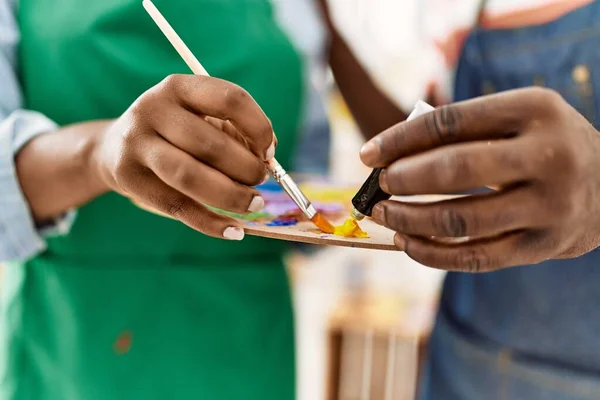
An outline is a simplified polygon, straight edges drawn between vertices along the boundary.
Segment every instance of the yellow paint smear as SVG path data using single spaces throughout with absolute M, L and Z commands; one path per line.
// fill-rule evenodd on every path
M 352 218 L 348 218 L 343 225 L 335 227 L 334 235 L 351 238 L 369 238 L 369 235 L 361 229 L 356 220 Z

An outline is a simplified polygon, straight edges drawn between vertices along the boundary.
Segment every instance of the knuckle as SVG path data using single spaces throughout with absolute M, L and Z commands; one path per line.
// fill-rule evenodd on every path
M 241 107 L 246 104 L 246 103 L 251 97 L 249 93 L 238 85 L 231 84 L 225 89 L 223 97 L 223 101 L 225 108 L 229 109 L 233 109 Z
M 166 213 L 174 218 L 179 219 L 185 215 L 187 210 L 189 206 L 189 202 L 186 198 L 182 197 L 176 197 L 171 199 L 170 199 L 165 202 L 164 209 Z
M 437 164 L 434 172 L 440 184 L 445 186 L 450 185 L 459 181 L 469 180 L 473 172 L 470 158 L 461 154 L 455 150 L 447 149 L 444 152 L 439 163 Z
M 170 74 L 172 75 L 168 75 L 165 79 L 164 78 L 160 85 L 162 90 L 164 90 L 172 92 L 178 92 L 181 87 L 182 81 L 184 80 L 184 76 L 179 74 Z
M 543 255 L 553 254 L 560 249 L 562 240 L 557 235 L 553 235 L 551 231 L 543 230 L 531 230 L 524 233 L 518 237 L 516 245 L 520 253 L 532 259 L 528 261 L 533 261 L 533 255 L 537 258 L 551 258 L 542 256 Z
M 540 108 L 540 110 L 552 113 L 556 112 L 564 102 L 562 95 L 557 91 L 553 89 L 544 87 L 536 87 L 528 89 L 528 94 L 531 104 Z
M 478 273 L 491 270 L 495 266 L 488 254 L 481 248 L 478 247 L 459 251 L 455 260 L 455 264 L 460 268 L 470 273 Z
M 467 220 L 465 217 L 464 213 L 460 213 L 456 210 L 451 208 L 442 208 L 433 214 L 433 224 L 444 237 L 463 237 L 467 236 Z
M 224 141 L 216 135 L 214 135 L 207 140 L 203 140 L 198 143 L 197 157 L 205 161 L 209 162 L 214 161 L 222 156 L 226 152 L 225 145 Z
M 136 99 L 129 108 L 129 112 L 134 119 L 145 119 L 149 112 L 153 98 L 152 94 L 150 92 L 146 92 Z
M 456 142 L 458 138 L 461 127 L 462 115 L 457 106 L 453 104 L 449 104 L 437 109 L 436 110 L 425 115 L 425 123 L 427 132 L 429 135 L 432 142 L 438 144 L 438 143 L 445 144 Z
M 527 173 L 532 172 L 531 169 L 533 165 L 531 161 L 531 157 L 527 157 L 524 155 L 529 153 L 518 151 L 503 151 L 498 154 L 492 153 L 495 156 L 493 161 L 495 165 L 500 165 L 504 168 L 514 171 Z
M 180 164 L 172 168 L 171 175 L 174 182 L 177 186 L 184 190 L 188 190 L 188 189 L 192 188 L 194 180 L 194 175 L 187 166 Z
M 549 105 L 555 105 L 563 101 L 562 95 L 557 91 L 553 89 L 549 88 L 541 87 L 537 87 L 538 91 L 537 95 L 539 96 L 541 100 L 545 100 Z
M 155 150 L 153 151 L 149 151 L 146 155 L 145 159 L 147 164 L 150 169 L 158 173 L 164 174 L 169 172 L 171 162 L 170 164 L 168 157 L 165 156 L 163 152 Z
M 552 147 L 554 149 L 548 151 L 549 155 L 546 156 L 546 165 L 553 170 L 561 171 L 565 174 L 573 175 L 574 174 L 579 174 L 583 167 L 584 163 L 584 157 L 581 157 L 576 147 L 570 144 L 569 141 L 561 141 L 561 144 Z
M 549 209 L 548 213 L 554 221 L 561 220 L 567 220 L 576 215 L 581 209 L 580 204 L 576 201 L 570 196 L 562 196 L 558 195 L 547 198 L 547 204 Z
M 129 178 L 130 174 L 133 169 L 132 166 L 132 162 L 128 161 L 125 157 L 120 157 L 116 162 L 112 168 L 112 174 L 114 181 L 118 187 L 122 188 L 126 188 L 128 186 Z
M 585 161 L 575 146 L 567 140 L 560 137 L 556 137 L 546 141 L 530 162 L 532 167 L 539 176 L 554 181 L 563 179 L 566 183 L 576 181 L 583 170 Z
M 116 179 L 120 179 L 122 177 L 126 176 L 130 168 L 129 161 L 128 163 L 124 157 L 119 157 L 114 166 L 113 167 L 113 173 Z
M 469 234 L 475 236 L 485 230 L 484 227 L 488 226 L 491 227 L 505 227 L 509 228 L 521 226 L 521 221 L 528 221 L 531 217 L 530 215 L 526 215 L 527 211 L 523 210 L 520 208 L 516 210 L 503 206 L 483 210 L 483 215 L 481 218 L 482 222 L 480 224 L 476 217 L 473 220 L 472 229 L 469 229 Z
M 143 94 L 134 101 L 126 113 L 126 120 L 123 121 L 129 124 L 134 128 L 146 127 L 148 125 L 152 126 L 156 121 L 158 116 L 160 116 L 164 111 L 166 103 L 159 92 L 153 89 L 151 89 Z
M 129 129 L 124 130 L 121 135 L 122 140 L 120 145 L 121 149 L 121 156 L 125 158 L 132 152 L 136 152 L 142 139 L 144 135 L 143 132 L 145 131 L 141 127 L 135 126 L 141 124 L 134 123 L 134 125 Z
M 163 176 L 167 179 L 174 185 L 184 190 L 188 190 L 193 187 L 194 179 L 194 174 L 187 164 L 179 163 L 174 162 L 171 158 L 161 152 L 157 152 L 149 155 L 149 165 L 159 176 Z

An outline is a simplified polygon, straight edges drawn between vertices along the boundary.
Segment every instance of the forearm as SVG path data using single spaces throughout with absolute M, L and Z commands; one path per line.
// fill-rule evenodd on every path
M 17 155 L 15 161 L 19 182 L 35 221 L 40 223 L 53 219 L 71 209 L 81 206 L 108 191 L 108 187 L 99 176 L 93 162 L 93 152 L 97 142 L 109 121 L 98 121 L 68 126 L 57 131 L 37 136 L 25 145 Z
M 329 62 L 340 91 L 365 138 L 369 139 L 390 127 L 407 118 L 407 114 L 398 107 L 380 90 L 361 64 L 340 34 L 331 25 L 329 29 L 331 38 Z

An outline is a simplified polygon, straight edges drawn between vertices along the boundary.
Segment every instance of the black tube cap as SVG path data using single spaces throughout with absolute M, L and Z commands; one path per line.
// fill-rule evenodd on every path
M 381 168 L 375 168 L 355 196 L 352 201 L 353 206 L 357 211 L 366 216 L 372 216 L 373 207 L 379 202 L 390 199 L 391 195 L 382 190 L 379 183 L 379 177 L 382 170 Z

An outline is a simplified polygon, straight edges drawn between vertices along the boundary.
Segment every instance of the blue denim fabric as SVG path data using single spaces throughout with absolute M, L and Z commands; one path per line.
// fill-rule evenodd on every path
M 578 259 L 549 261 L 535 266 L 526 266 L 480 275 L 450 273 L 445 281 L 440 312 L 434 333 L 423 399 L 447 400 L 514 399 L 539 400 L 600 399 L 600 251 L 596 250 Z M 596 120 L 599 111 L 597 95 L 600 85 L 600 2 L 594 2 L 551 23 L 510 30 L 476 30 L 468 39 L 457 71 L 455 95 L 457 101 L 475 97 L 491 91 L 500 91 L 540 84 L 557 90 L 572 105 L 598 127 Z M 582 67 L 590 72 L 590 79 L 575 78 Z
M 486 339 L 468 334 L 456 327 L 454 322 L 448 320 L 442 313 L 438 319 L 431 343 L 431 356 L 426 385 L 422 398 L 440 400 L 595 400 L 600 399 L 600 381 L 597 374 L 591 371 L 582 371 L 576 368 L 531 358 L 508 347 L 503 347 Z
M 300 174 L 327 176 L 329 171 L 331 138 L 328 119 L 323 101 L 326 61 L 326 46 L 327 36 L 325 27 L 320 18 L 317 3 L 311 0 L 272 1 L 275 11 L 275 15 L 280 24 L 304 59 L 306 84 L 303 121 L 295 151 L 293 164 L 290 170 Z
M 323 176 L 327 176 L 329 172 L 330 162 L 331 134 L 330 127 L 324 104 L 320 92 L 310 86 L 305 109 L 305 116 L 304 121 L 295 153 L 294 166 L 294 172 L 301 174 Z

